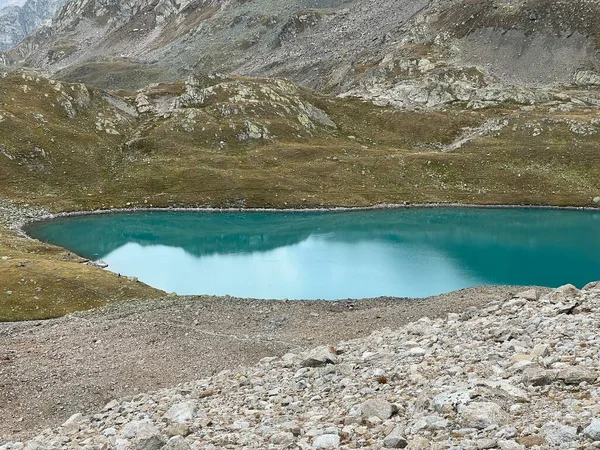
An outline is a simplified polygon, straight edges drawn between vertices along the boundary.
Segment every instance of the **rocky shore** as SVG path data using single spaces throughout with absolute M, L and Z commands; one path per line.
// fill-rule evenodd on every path
M 433 319 L 425 317 L 394 329 L 386 328 L 373 332 L 370 336 L 276 357 L 261 358 L 259 364 L 222 371 L 210 377 L 153 392 L 113 400 L 97 412 L 87 415 L 75 414 L 57 428 L 48 429 L 28 442 L 8 442 L 0 449 L 69 448 L 207 449 L 230 448 L 258 449 L 363 448 L 454 449 L 596 448 L 600 447 L 600 411 L 599 364 L 600 283 L 591 283 L 580 291 L 569 284 L 540 296 L 540 291 L 529 290 L 500 301 Z

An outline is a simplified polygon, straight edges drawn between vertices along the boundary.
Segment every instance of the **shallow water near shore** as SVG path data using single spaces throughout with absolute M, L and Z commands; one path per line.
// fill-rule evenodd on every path
M 107 261 L 112 272 L 138 277 L 141 281 L 169 292 L 281 299 L 337 299 L 385 296 L 408 297 L 425 297 L 476 285 L 539 285 L 555 287 L 569 282 L 581 286 L 600 277 L 600 212 L 544 209 L 412 208 L 402 209 L 335 212 L 190 212 L 152 211 L 80 216 L 30 224 L 25 230 L 33 237 L 66 248 L 86 258 Z

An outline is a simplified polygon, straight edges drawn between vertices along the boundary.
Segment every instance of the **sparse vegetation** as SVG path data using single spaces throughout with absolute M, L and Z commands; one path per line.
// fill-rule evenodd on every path
M 76 84 L 58 83 L 30 73 L 12 74 L 0 79 L 0 198 L 59 211 L 102 209 L 122 207 L 159 207 L 182 206 L 302 208 L 306 207 L 361 206 L 385 203 L 423 203 L 440 202 L 594 206 L 593 200 L 600 192 L 600 167 L 597 163 L 600 117 L 595 110 L 577 109 L 567 112 L 532 109 L 526 112 L 517 106 L 470 111 L 461 110 L 406 112 L 355 100 L 324 97 L 281 80 L 240 79 L 212 80 L 197 88 L 213 92 L 207 101 L 160 112 L 164 98 L 172 100 L 192 89 L 180 83 L 154 86 L 146 92 L 150 110 L 134 115 L 137 93 L 119 92 L 119 108 L 106 100 L 105 93 Z M 0 284 L 0 292 L 14 291 L 2 297 L 0 320 L 56 316 L 71 310 L 99 305 L 107 301 L 161 293 L 76 262 L 63 260 L 64 251 L 20 238 L 4 227 L 0 233 L 0 256 L 10 256 Z M 444 147 L 495 117 L 504 120 L 502 128 L 475 136 L 458 148 L 447 152 Z M 34 295 L 37 286 L 42 286 L 44 294 Z

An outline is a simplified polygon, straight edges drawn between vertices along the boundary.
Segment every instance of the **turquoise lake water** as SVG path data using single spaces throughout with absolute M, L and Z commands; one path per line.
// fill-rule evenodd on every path
M 94 215 L 60 219 L 29 225 L 26 231 L 35 238 L 64 247 L 86 258 L 107 261 L 112 272 L 138 277 L 141 281 L 166 291 L 181 294 L 207 294 L 276 299 L 337 299 L 385 296 L 424 297 L 471 286 L 495 284 L 559 286 L 570 282 L 580 287 L 591 281 L 600 280 L 600 211 L 521 209 L 413 208 L 405 209 L 341 212 L 168 212 L 164 211 Z

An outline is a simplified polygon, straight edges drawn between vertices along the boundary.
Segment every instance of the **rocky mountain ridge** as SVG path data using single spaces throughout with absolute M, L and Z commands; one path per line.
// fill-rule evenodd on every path
M 25 38 L 36 31 L 41 26 L 48 25 L 52 19 L 66 0 L 29 0 L 21 5 L 9 5 L 4 7 L 0 4 L 0 51 L 8 50 L 16 45 Z
M 150 450 L 240 448 L 250 449 L 381 448 L 403 448 L 419 450 L 454 448 L 507 450 L 596 448 L 600 437 L 599 377 L 597 324 L 600 317 L 600 283 L 590 283 L 580 291 L 569 284 L 542 296 L 535 289 L 518 293 L 508 300 L 494 302 L 478 310 L 474 308 L 439 319 L 423 318 L 398 329 L 384 329 L 373 333 L 368 337 L 261 360 L 256 366 L 225 370 L 214 376 L 154 392 L 113 400 L 94 415 L 75 414 L 56 429 L 49 429 L 28 442 L 7 442 L 0 449 L 49 448 L 144 448 Z
M 531 89 L 559 85 L 592 88 L 600 84 L 600 30 L 594 18 L 600 14 L 600 1 L 580 0 L 576 2 L 528 0 L 520 2 L 509 0 L 488 0 L 481 2 L 446 0 L 426 1 L 391 0 L 366 2 L 355 0 L 288 0 L 284 2 L 231 0 L 220 2 L 209 0 L 162 1 L 130 0 L 116 4 L 98 0 L 74 0 L 67 5 L 49 27 L 32 35 L 16 48 L 3 56 L 5 64 L 35 66 L 72 81 L 83 81 L 106 88 L 129 87 L 139 88 L 150 81 L 172 81 L 197 72 L 283 77 L 325 92 L 373 97 L 391 97 L 396 105 L 428 106 L 420 98 L 434 86 L 443 96 L 456 102 L 464 101 L 464 89 L 477 90 L 484 86 L 488 88 L 483 97 L 499 97 L 489 92 L 523 90 L 531 97 Z M 113 74 L 136 68 L 139 74 L 128 79 L 117 78 Z M 431 69 L 436 69 L 438 78 L 422 75 L 422 68 L 428 76 Z M 508 93 L 509 98 L 523 94 Z

